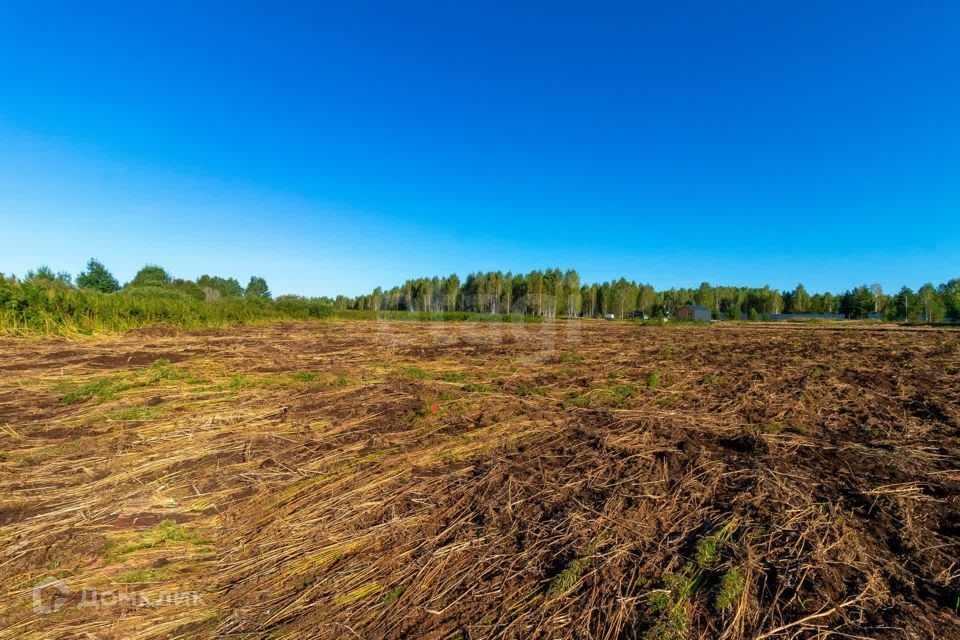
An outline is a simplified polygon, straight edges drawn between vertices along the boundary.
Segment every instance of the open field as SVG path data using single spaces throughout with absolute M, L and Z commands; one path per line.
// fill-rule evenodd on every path
M 884 327 L 750 325 L 650 327 L 589 321 L 512 324 L 326 321 L 191 332 L 152 330 L 78 340 L 3 338 L 0 348 L 0 638 L 660 638 L 960 638 L 960 331 Z M 37 592 L 50 613 L 35 613 L 34 586 L 61 580 Z

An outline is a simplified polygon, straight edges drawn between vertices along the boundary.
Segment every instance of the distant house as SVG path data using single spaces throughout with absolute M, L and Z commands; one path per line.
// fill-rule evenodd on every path
M 677 310 L 676 314 L 676 318 L 679 319 L 710 322 L 712 318 L 712 314 L 710 310 L 705 307 L 697 305 L 684 305 Z
M 631 313 L 631 317 L 639 319 L 645 320 L 649 318 L 647 314 L 643 311 L 634 311 Z

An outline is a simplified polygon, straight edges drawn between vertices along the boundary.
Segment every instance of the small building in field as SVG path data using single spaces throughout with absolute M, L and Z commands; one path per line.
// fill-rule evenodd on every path
M 645 320 L 649 319 L 649 316 L 643 311 L 634 311 L 631 313 L 631 317 L 634 318 Z
M 676 315 L 677 320 L 678 319 L 710 322 L 712 318 L 712 314 L 710 310 L 705 307 L 697 305 L 684 305 L 677 310 Z

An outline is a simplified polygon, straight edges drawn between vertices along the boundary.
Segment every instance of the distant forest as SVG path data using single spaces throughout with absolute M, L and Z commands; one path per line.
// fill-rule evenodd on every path
M 680 306 L 693 303 L 710 309 L 714 318 L 755 318 L 773 314 L 842 314 L 848 317 L 865 317 L 878 313 L 883 319 L 935 322 L 948 318 L 960 320 L 960 278 L 938 285 L 924 284 L 915 291 L 907 287 L 887 294 L 879 284 L 857 286 L 839 294 L 810 292 L 800 283 L 792 290 L 780 291 L 766 287 L 713 286 L 706 282 L 695 288 L 674 288 L 658 291 L 653 286 L 624 279 L 599 283 L 584 284 L 576 270 L 547 269 L 523 274 L 495 272 L 469 274 L 462 282 L 457 275 L 409 280 L 388 290 L 377 288 L 372 293 L 355 298 L 337 297 L 333 303 L 340 309 L 379 310 L 407 310 L 427 312 L 463 311 L 483 313 L 512 313 L 548 317 L 575 317 L 611 314 L 623 318 L 639 310 L 651 317 L 673 316 Z
M 935 322 L 960 320 L 960 278 L 937 285 L 927 283 L 915 290 L 905 287 L 895 292 L 885 292 L 879 284 L 857 286 L 838 294 L 808 291 L 802 284 L 784 292 L 768 287 L 713 286 L 705 282 L 698 287 L 662 289 L 624 279 L 599 283 L 583 283 L 575 270 L 550 269 L 522 274 L 496 272 L 474 273 L 461 280 L 457 275 L 414 279 L 386 290 L 379 287 L 369 294 L 352 297 L 306 297 L 294 295 L 273 296 L 264 278 L 253 276 L 244 287 L 236 278 L 202 275 L 194 280 L 176 279 L 160 266 L 147 265 L 123 286 L 101 262 L 91 258 L 86 270 L 76 276 L 41 267 L 19 278 L 0 274 L 0 327 L 44 332 L 64 328 L 77 331 L 118 330 L 166 321 L 185 327 L 238 324 L 274 318 L 317 318 L 362 311 L 364 316 L 377 312 L 432 314 L 472 314 L 519 315 L 533 320 L 561 317 L 590 317 L 611 314 L 622 319 L 640 311 L 652 318 L 674 316 L 678 308 L 689 303 L 707 307 L 715 319 L 757 319 L 776 314 L 841 314 L 849 318 L 876 317 L 894 321 Z

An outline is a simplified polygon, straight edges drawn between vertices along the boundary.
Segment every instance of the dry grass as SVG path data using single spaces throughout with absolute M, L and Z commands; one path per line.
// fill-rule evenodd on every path
M 77 341 L 7 340 L 0 349 L 0 587 L 0 638 L 694 638 L 959 637 L 958 597 L 960 354 L 941 345 L 952 336 L 942 331 L 833 330 L 829 327 L 639 327 L 596 322 L 519 325 L 328 322 L 164 335 L 137 334 Z M 205 592 L 201 603 L 77 608 L 84 587 L 155 598 L 169 592 Z M 72 592 L 56 613 L 35 614 L 32 586 L 49 577 L 62 579 Z

